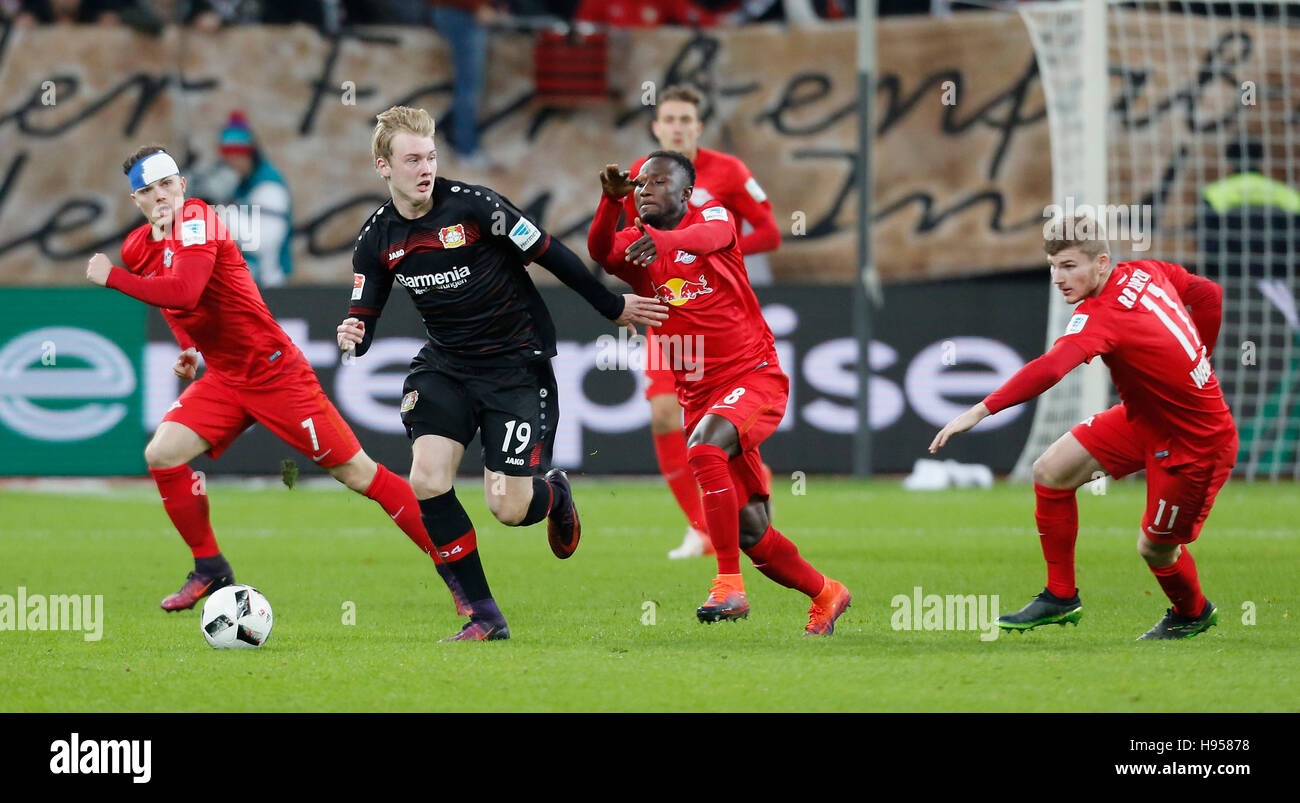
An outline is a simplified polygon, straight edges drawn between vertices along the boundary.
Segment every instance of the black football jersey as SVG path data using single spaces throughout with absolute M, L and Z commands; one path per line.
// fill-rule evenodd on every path
M 405 288 L 422 316 L 432 349 L 444 358 L 479 363 L 514 364 L 555 356 L 555 326 L 525 266 L 547 249 L 551 237 L 504 197 L 488 188 L 439 177 L 434 180 L 432 210 L 414 221 L 399 215 L 390 199 L 370 217 L 358 236 L 353 255 L 354 279 L 349 315 L 379 317 L 395 281 Z

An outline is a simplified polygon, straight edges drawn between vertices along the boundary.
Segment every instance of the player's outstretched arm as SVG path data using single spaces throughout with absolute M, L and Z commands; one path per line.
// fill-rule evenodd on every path
M 967 431 L 991 414 L 984 402 L 980 402 L 947 423 L 934 438 L 929 448 L 929 453 L 933 454 L 943 447 L 953 435 Z
M 620 296 L 613 293 L 594 277 L 578 256 L 557 240 L 552 240 L 547 250 L 536 259 L 537 263 L 555 275 L 568 286 L 580 294 L 603 316 L 622 325 L 637 323 L 658 326 L 661 320 L 666 320 L 668 308 L 656 299 L 629 294 Z
M 945 445 L 952 435 L 967 431 L 989 415 L 1032 399 L 1056 384 L 1067 374 L 1091 355 L 1077 344 L 1063 337 L 1047 353 L 1025 365 L 1001 386 L 982 401 L 949 422 L 933 439 L 929 449 L 932 454 Z
M 215 249 L 193 248 L 179 249 L 173 257 L 172 273 L 162 276 L 138 276 L 121 267 L 112 265 L 104 254 L 98 252 L 89 260 L 86 275 L 91 282 L 116 290 L 136 299 L 155 306 L 189 311 L 196 308 L 215 266 Z
M 1058 340 L 1051 350 L 1026 364 L 1000 387 L 986 397 L 983 403 L 990 413 L 996 413 L 1036 397 L 1056 384 L 1068 373 L 1093 355 L 1069 339 L 1063 338 Z
M 636 334 L 634 324 L 640 324 L 657 327 L 668 318 L 667 312 L 668 308 L 657 300 L 633 294 L 623 294 L 625 305 L 623 314 L 613 322 L 631 329 L 632 334 Z

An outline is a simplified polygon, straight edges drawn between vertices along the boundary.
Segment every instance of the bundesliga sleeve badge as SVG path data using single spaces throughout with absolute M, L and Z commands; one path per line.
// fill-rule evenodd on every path
M 365 280 L 365 275 L 363 274 L 354 273 L 354 285 L 351 297 L 352 301 L 360 300 L 362 296 Z
M 540 237 L 540 230 L 526 218 L 521 217 L 507 236 L 521 251 L 527 251 Z
M 206 224 L 204 220 L 200 218 L 199 219 L 187 220 L 181 224 L 181 246 L 202 245 L 206 239 Z

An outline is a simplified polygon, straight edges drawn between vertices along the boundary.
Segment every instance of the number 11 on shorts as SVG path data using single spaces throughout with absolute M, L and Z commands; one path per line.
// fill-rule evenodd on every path
M 1159 526 L 1166 504 L 1166 500 L 1159 499 L 1158 509 L 1155 517 L 1152 526 Z M 1171 511 L 1169 520 L 1166 525 L 1168 529 L 1172 531 L 1174 523 L 1179 511 L 1179 506 L 1174 505 L 1170 509 Z

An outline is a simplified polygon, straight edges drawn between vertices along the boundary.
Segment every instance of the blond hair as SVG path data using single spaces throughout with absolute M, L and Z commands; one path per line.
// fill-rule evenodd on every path
M 372 136 L 371 145 L 374 158 L 391 162 L 392 152 L 392 142 L 397 133 L 406 132 L 421 137 L 433 137 L 435 130 L 435 122 L 426 110 L 403 106 L 394 106 L 377 115 L 377 122 Z
M 1109 253 L 1107 234 L 1103 221 L 1098 217 L 1087 212 L 1079 212 L 1070 217 L 1057 215 L 1044 225 L 1044 249 L 1050 257 L 1072 248 L 1076 248 L 1091 260 L 1095 260 L 1100 254 Z

